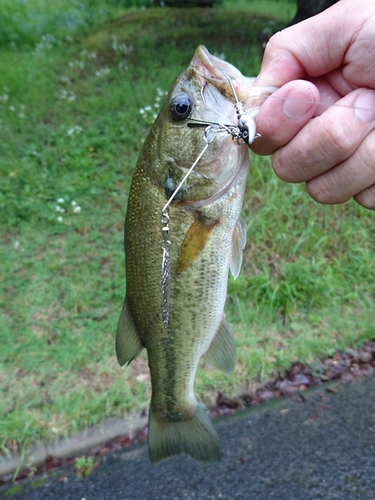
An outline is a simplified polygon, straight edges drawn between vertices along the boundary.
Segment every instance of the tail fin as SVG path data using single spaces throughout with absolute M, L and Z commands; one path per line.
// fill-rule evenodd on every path
M 151 406 L 149 414 L 149 435 L 148 439 L 150 459 L 153 464 L 161 462 L 175 455 L 184 453 L 190 456 L 199 462 L 206 463 L 215 463 L 220 462 L 223 454 L 220 441 L 211 421 L 201 406 L 197 405 L 194 413 L 192 417 L 188 419 L 171 422 L 163 421 L 156 418 Z

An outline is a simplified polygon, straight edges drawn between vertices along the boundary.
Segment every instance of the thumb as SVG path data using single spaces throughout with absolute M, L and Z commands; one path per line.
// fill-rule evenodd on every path
M 311 118 L 314 114 L 317 108 L 319 100 L 319 91 L 312 83 L 302 80 L 298 80 L 287 83 L 264 102 L 260 108 L 259 112 L 256 119 L 256 126 L 257 132 L 261 135 L 252 143 L 251 148 L 256 154 L 265 155 L 269 155 L 292 140 L 300 130 Z

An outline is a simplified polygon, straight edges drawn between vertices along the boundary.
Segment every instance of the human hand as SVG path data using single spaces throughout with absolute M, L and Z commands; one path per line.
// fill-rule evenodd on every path
M 255 140 L 251 147 L 256 154 L 273 154 L 273 168 L 280 178 L 289 182 L 306 182 L 307 190 L 312 198 L 321 203 L 342 203 L 353 197 L 362 206 L 375 210 L 375 12 L 373 0 L 340 0 L 337 4 L 316 16 L 275 34 L 270 40 L 266 48 L 260 73 L 255 83 L 256 87 L 274 86 L 281 87 L 263 103 L 256 119 L 257 131 L 261 136 Z

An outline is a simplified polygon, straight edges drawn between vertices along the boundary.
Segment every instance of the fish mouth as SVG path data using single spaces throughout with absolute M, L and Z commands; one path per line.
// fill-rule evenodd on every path
M 235 87 L 236 93 L 238 85 L 236 81 L 243 75 L 239 72 L 235 67 L 210 53 L 203 45 L 199 45 L 196 50 L 193 58 L 191 62 L 191 67 L 197 75 L 202 79 L 204 83 L 208 83 L 217 88 L 224 97 L 230 100 L 234 103 L 236 102 L 229 81 L 230 78 Z M 242 96 L 237 94 L 240 100 Z
M 191 62 L 191 68 L 203 82 L 211 84 L 218 89 L 221 94 L 232 102 L 236 104 L 236 98 L 233 94 L 232 84 L 239 101 L 243 103 L 245 108 L 258 107 L 278 88 L 273 87 L 265 87 L 261 88 L 253 86 L 256 77 L 246 77 L 236 68 L 231 64 L 209 53 L 205 46 L 199 45 L 196 50 L 193 58 Z

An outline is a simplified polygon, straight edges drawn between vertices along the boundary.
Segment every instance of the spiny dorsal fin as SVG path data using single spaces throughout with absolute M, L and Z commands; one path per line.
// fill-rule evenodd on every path
M 235 280 L 238 276 L 242 265 L 243 250 L 246 244 L 247 230 L 247 225 L 245 221 L 239 216 L 232 238 L 232 243 L 230 261 L 230 270 Z
M 139 355 L 143 348 L 141 341 L 137 332 L 130 312 L 127 298 L 125 297 L 123 308 L 120 317 L 117 328 L 116 339 L 116 353 L 118 361 L 121 366 L 128 362 L 128 364 Z
M 205 355 L 207 363 L 228 375 L 233 371 L 236 365 L 236 346 L 234 338 L 229 325 L 225 318 L 223 318 L 222 322 Z
M 209 219 L 199 214 L 198 216 L 190 227 L 186 234 L 181 246 L 177 263 L 177 272 L 181 273 L 184 271 L 195 262 L 206 245 L 213 229 L 219 220 Z

